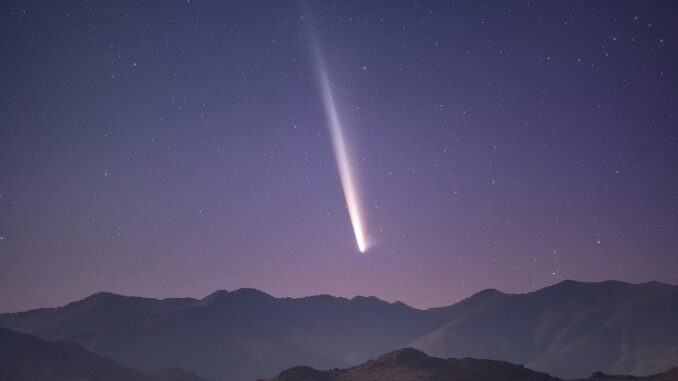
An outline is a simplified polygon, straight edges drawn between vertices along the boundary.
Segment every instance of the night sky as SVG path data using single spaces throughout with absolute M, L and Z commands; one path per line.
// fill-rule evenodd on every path
M 485 288 L 524 293 L 566 279 L 678 282 L 678 1 L 561 2 L 365 2 L 69 1 L 2 1 L 0 11 L 0 312 L 58 305 L 101 291 L 156 297 L 183 296 L 202 297 L 217 289 L 257 288 L 278 296 L 302 296 L 326 293 L 338 296 L 371 295 L 420 307 L 450 304 Z M 362 254 L 358 251 L 334 155 L 313 55 L 313 38 L 321 50 L 347 140 L 372 247 Z

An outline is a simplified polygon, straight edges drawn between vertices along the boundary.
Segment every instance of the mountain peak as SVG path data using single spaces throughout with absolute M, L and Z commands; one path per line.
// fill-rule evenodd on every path
M 488 288 L 490 289 L 485 289 L 473 295 L 472 297 L 483 297 L 481 298 L 490 297 L 494 297 L 498 296 L 507 295 L 507 294 L 493 288 Z
M 262 298 L 273 299 L 274 297 L 267 293 L 257 289 L 253 288 L 241 288 L 231 292 L 230 295 L 237 296 Z
M 632 284 L 625 282 L 617 280 L 607 280 L 600 282 L 591 282 L 583 281 L 572 279 L 565 279 L 551 286 L 552 287 L 567 287 L 590 286 L 598 286 L 602 285 L 615 286 L 615 285 L 620 286 L 628 286 Z
M 433 360 L 437 360 L 416 349 L 409 347 L 404 348 L 389 352 L 376 359 L 372 364 L 382 366 L 386 364 L 416 366 L 424 365 L 429 363 Z
M 202 299 L 201 302 L 204 305 L 209 305 L 222 303 L 232 301 L 261 301 L 274 300 L 274 297 L 260 290 L 252 288 L 242 288 L 229 292 L 225 290 L 220 290 L 216 291 Z
M 208 300 L 221 298 L 226 296 L 230 293 L 228 291 L 224 289 L 225 290 L 218 290 L 211 293 L 203 298 L 202 301 L 208 301 Z
M 83 300 L 100 300 L 108 298 L 122 297 L 126 297 L 125 296 L 111 292 L 106 291 L 102 291 L 93 294 L 88 297 L 87 297 Z
M 359 296 L 355 296 L 349 300 L 356 302 L 368 302 L 385 303 L 385 302 L 378 298 L 374 296 L 363 296 L 357 295 Z
M 109 292 L 101 291 L 103 292 L 98 292 L 78 301 L 73 302 L 68 304 L 71 306 L 93 306 L 115 300 L 119 300 L 129 298 L 129 297 Z

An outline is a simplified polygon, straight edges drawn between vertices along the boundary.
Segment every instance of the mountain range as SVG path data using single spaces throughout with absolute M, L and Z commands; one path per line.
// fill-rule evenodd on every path
M 340 298 L 324 295 L 301 298 L 277 298 L 253 289 L 218 291 L 202 299 L 183 298 L 155 299 L 100 293 L 64 306 L 0 315 L 0 326 L 48 340 L 73 342 L 98 355 L 107 357 L 125 366 L 145 370 L 178 367 L 213 380 L 249 380 L 270 377 L 285 369 L 299 365 L 322 369 L 351 367 L 401 347 L 413 347 L 433 356 L 502 360 L 524 365 L 530 369 L 567 379 L 587 377 L 596 371 L 643 376 L 663 372 L 678 365 L 678 286 L 653 282 L 634 284 L 612 281 L 597 283 L 566 281 L 527 294 L 507 294 L 494 290 L 485 290 L 451 306 L 422 310 L 416 309 L 399 302 L 389 303 L 373 297 Z

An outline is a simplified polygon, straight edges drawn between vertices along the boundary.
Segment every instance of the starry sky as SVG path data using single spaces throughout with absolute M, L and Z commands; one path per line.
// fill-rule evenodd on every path
M 59 305 L 101 291 L 156 297 L 183 296 L 202 297 L 217 289 L 257 288 L 278 296 L 302 296 L 325 293 L 340 296 L 369 295 L 422 308 L 450 304 L 485 288 L 524 293 L 566 279 L 678 282 L 678 1 L 493 1 L 372 2 L 200 1 L 48 1 L 2 1 L 0 14 L 0 312 Z M 364 255 L 357 250 L 316 78 L 309 29 L 322 50 L 360 188 L 367 231 L 374 244 Z

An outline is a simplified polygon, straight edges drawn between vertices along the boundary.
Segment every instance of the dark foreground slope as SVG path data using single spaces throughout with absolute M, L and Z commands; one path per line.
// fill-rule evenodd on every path
M 204 379 L 178 369 L 174 369 L 150 372 L 145 372 L 125 367 L 113 361 L 89 352 L 78 344 L 62 342 L 52 342 L 27 335 L 0 328 L 0 380 L 7 381 L 136 381 L 204 381 Z
M 371 360 L 361 365 L 346 369 L 337 369 L 326 371 L 321 371 L 308 367 L 300 366 L 284 371 L 268 381 L 563 381 L 547 374 L 534 371 L 523 366 L 496 360 L 482 360 L 470 358 L 456 359 L 442 359 L 428 356 L 422 352 L 409 348 L 403 348 L 386 354 L 375 360 Z M 678 367 L 665 373 L 644 377 L 622 376 L 610 376 L 598 373 L 590 377 L 578 381 L 678 381 Z
M 348 369 L 325 371 L 319 371 L 306 367 L 296 367 L 283 372 L 270 381 L 415 381 L 555 381 L 559 380 L 546 374 L 533 371 L 521 366 L 501 361 L 470 359 L 441 359 L 428 356 L 422 352 L 410 348 L 406 348 L 388 353 L 375 360 L 371 360 L 361 365 Z
M 617 375 L 608 375 L 598 372 L 597 372 L 591 377 L 580 381 L 678 381 L 678 366 L 666 372 L 648 376 L 644 377 L 640 377 Z

